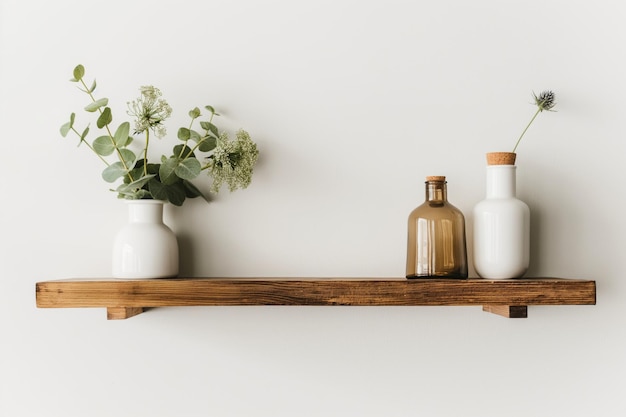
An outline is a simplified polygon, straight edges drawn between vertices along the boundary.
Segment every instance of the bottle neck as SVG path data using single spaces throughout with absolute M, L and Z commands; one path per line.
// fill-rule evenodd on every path
M 127 202 L 129 210 L 129 223 L 163 223 L 163 202 L 158 200 L 129 200 Z
M 427 202 L 443 204 L 443 203 L 447 202 L 447 187 L 445 181 L 427 181 L 425 184 L 425 198 Z
M 492 166 L 487 166 L 486 181 L 486 194 L 487 198 L 510 198 L 516 196 L 516 166 L 512 165 L 494 165 Z

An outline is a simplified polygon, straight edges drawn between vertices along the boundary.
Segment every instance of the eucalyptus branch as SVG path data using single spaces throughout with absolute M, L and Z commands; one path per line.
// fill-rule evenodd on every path
M 83 86 L 85 90 L 80 90 L 88 94 L 92 101 L 92 103 L 97 103 L 97 101 L 92 93 L 95 91 L 95 80 L 92 88 L 88 88 L 84 81 L 84 78 L 81 77 L 79 81 Z M 106 130 L 108 135 L 111 139 L 112 143 L 114 143 L 113 138 L 113 136 L 109 128 L 109 124 L 106 124 L 105 127 Z M 100 106 L 97 110 L 101 116 L 103 112 Z M 107 101 L 108 103 L 108 98 Z
M 115 141 L 114 136 L 109 127 L 110 123 L 106 123 L 104 126 L 112 146 L 117 154 L 118 159 L 121 163 L 130 181 L 134 181 L 133 177 L 120 149 Z M 93 104 L 98 104 L 98 101 L 93 94 L 96 87 L 96 82 L 94 81 L 91 88 L 87 86 L 82 75 L 82 73 L 77 80 L 85 88 L 80 91 L 86 92 L 91 99 Z M 96 152 L 94 148 L 81 138 L 84 142 L 88 144 L 89 148 L 93 151 L 103 160 L 104 160 L 102 156 Z M 96 110 L 102 117 L 103 113 L 102 106 L 98 105 Z M 108 104 L 108 99 L 104 98 L 102 102 Z M 75 75 L 78 75 L 77 71 L 75 68 Z M 110 164 L 105 161 L 108 167 Z M 84 74 L 84 67 L 82 70 Z
M 80 143 L 84 143 L 90 150 L 94 152 L 99 159 L 107 166 L 110 166 L 109 162 L 100 155 L 99 155 L 88 141 L 84 140 L 83 135 L 77 131 L 74 127 L 71 127 L 71 129 L 80 139 Z
M 245 131 L 237 131 L 237 139 L 233 142 L 213 124 L 214 117 L 219 115 L 212 106 L 204 106 L 210 112 L 207 118 L 199 121 L 202 130 L 197 131 L 191 130 L 201 115 L 200 109 L 195 108 L 189 112 L 190 120 L 188 128 L 181 127 L 178 131 L 178 140 L 169 156 L 163 155 L 157 163 L 149 163 L 149 148 L 151 141 L 151 130 L 159 139 L 166 136 L 165 121 L 172 113 L 171 107 L 162 97 L 161 91 L 153 86 L 140 86 L 141 96 L 128 103 L 127 114 L 134 118 L 134 128 L 131 134 L 131 122 L 123 122 L 113 131 L 111 125 L 112 115 L 107 98 L 97 99 L 94 94 L 96 81 L 90 87 L 84 82 L 85 69 L 81 64 L 74 68 L 72 81 L 79 84 L 78 89 L 90 96 L 90 103 L 83 110 L 98 114 L 96 125 L 104 135 L 96 138 L 90 143 L 86 139 L 90 133 L 89 126 L 81 133 L 74 127 L 75 113 L 70 114 L 70 120 L 61 126 L 60 132 L 63 137 L 72 131 L 95 153 L 106 166 L 102 174 L 103 179 L 110 183 L 123 181 L 115 190 L 119 198 L 136 199 L 148 198 L 168 201 L 180 207 L 187 198 L 204 197 L 198 188 L 191 182 L 203 172 L 213 179 L 210 191 L 216 193 L 225 182 L 231 191 L 240 188 L 246 188 L 250 183 L 254 166 L 258 156 L 256 145 Z M 139 155 L 129 148 L 134 135 L 145 134 L 145 143 Z M 107 157 L 115 154 L 117 161 L 110 163 Z M 208 163 L 200 162 L 202 153 Z

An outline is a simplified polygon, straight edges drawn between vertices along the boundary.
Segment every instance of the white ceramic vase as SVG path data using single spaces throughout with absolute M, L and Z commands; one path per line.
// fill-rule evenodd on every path
M 473 252 L 474 268 L 480 277 L 490 279 L 501 279 L 520 278 L 525 274 L 529 266 L 530 236 L 530 211 L 526 203 L 516 198 L 516 165 L 489 165 L 486 169 L 486 198 L 475 206 L 473 212 Z
M 130 279 L 174 277 L 178 275 L 179 267 L 179 256 L 177 238 L 171 229 L 163 223 L 163 201 L 155 200 L 127 200 L 128 212 L 128 222 L 118 233 L 113 244 L 113 255 L 112 270 L 114 278 L 126 278 Z

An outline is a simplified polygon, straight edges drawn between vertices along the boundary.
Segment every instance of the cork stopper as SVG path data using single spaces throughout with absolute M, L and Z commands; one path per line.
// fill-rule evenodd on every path
M 435 181 L 438 182 L 445 182 L 446 177 L 444 176 L 427 176 L 426 179 L 427 182 Z
M 487 165 L 515 165 L 516 154 L 511 152 L 492 152 L 486 154 L 487 160 Z

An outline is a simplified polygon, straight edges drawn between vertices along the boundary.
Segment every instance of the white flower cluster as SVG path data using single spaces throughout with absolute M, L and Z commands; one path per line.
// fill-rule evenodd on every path
M 166 136 L 166 129 L 162 123 L 172 114 L 172 109 L 165 99 L 160 98 L 162 94 L 160 90 L 153 86 L 140 86 L 141 95 L 138 99 L 128 103 L 128 114 L 135 117 L 135 134 L 143 132 L 149 129 L 153 130 L 157 137 L 162 138 Z
M 211 157 L 209 172 L 213 179 L 211 191 L 215 193 L 219 192 L 220 187 L 226 182 L 231 192 L 239 188 L 244 189 L 250 184 L 253 172 L 253 168 L 257 160 L 259 152 L 256 145 L 245 130 L 239 130 L 236 134 L 236 141 L 230 141 L 226 133 L 222 133 L 217 141 L 217 145 Z

